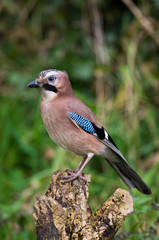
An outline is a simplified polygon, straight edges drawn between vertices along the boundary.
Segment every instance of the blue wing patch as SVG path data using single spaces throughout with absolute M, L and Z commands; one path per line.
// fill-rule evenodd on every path
M 69 114 L 71 119 L 76 122 L 78 126 L 79 126 L 85 131 L 91 134 L 93 133 L 97 133 L 96 132 L 91 121 L 86 119 L 79 115 L 73 112 L 70 112 Z

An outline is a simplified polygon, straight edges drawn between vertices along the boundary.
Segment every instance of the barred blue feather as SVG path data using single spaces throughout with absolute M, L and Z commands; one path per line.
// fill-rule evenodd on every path
M 76 122 L 78 126 L 80 126 L 82 129 L 91 134 L 96 132 L 95 131 L 95 130 L 90 120 L 88 120 L 77 114 L 73 112 L 70 112 L 69 114 L 72 120 Z

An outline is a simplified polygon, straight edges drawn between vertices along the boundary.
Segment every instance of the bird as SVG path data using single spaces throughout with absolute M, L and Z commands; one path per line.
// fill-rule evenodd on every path
M 30 88 L 37 88 L 41 89 L 40 113 L 45 127 L 50 137 L 54 142 L 70 152 L 83 157 L 83 158 L 77 167 L 74 171 L 70 171 L 68 176 L 63 176 L 66 182 L 69 182 L 81 177 L 82 179 L 82 171 L 93 157 L 94 155 L 101 156 L 109 163 L 127 186 L 132 189 L 137 188 L 142 194 L 151 194 L 151 190 L 135 171 L 130 167 L 127 161 L 120 151 L 111 137 L 88 106 L 83 103 L 80 99 L 75 96 L 70 80 L 66 72 L 64 71 L 53 69 L 48 69 L 40 72 L 34 81 L 30 82 L 27 86 Z

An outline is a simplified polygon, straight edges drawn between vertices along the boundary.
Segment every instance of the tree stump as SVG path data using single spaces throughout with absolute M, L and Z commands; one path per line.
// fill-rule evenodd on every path
M 133 211 L 133 202 L 132 198 L 129 193 L 125 190 L 121 189 L 117 189 L 111 197 L 107 201 L 103 203 L 102 207 L 96 211 L 93 216 L 90 207 L 88 203 L 88 188 L 90 181 L 90 174 L 82 174 L 87 180 L 87 182 L 79 179 L 66 183 L 58 177 L 68 175 L 68 169 L 63 172 L 57 171 L 53 173 L 48 190 L 44 196 L 38 196 L 35 203 L 34 208 L 34 216 L 36 228 L 37 240 L 86 240 L 103 239 L 105 240 L 112 239 L 115 234 L 119 229 L 124 221 Z

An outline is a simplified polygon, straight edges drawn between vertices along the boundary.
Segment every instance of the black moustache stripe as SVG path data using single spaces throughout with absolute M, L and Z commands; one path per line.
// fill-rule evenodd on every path
M 56 93 L 58 92 L 57 88 L 55 86 L 47 84 L 44 84 L 43 87 L 47 90 L 52 91 Z

